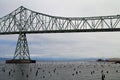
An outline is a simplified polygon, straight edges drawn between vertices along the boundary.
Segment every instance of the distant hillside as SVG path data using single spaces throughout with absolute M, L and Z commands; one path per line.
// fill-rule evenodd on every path
M 0 56 L 0 61 L 3 61 L 11 59 L 9 58 L 1 58 Z
M 34 58 L 36 57 L 32 58 L 33 60 L 44 61 L 95 61 L 99 58 Z
M 101 62 L 111 62 L 120 63 L 120 58 L 109 58 L 107 59 L 99 59 L 96 61 Z
M 120 58 L 110 58 L 108 59 L 106 60 L 108 61 L 120 61 Z
M 99 58 L 42 58 L 36 57 L 32 57 L 31 59 L 39 61 L 95 61 Z M 0 56 L 0 61 L 10 60 L 12 58 L 1 58 Z

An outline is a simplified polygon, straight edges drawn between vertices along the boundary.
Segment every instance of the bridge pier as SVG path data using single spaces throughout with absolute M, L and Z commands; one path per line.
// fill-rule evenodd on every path
M 26 34 L 24 33 L 20 33 L 18 39 L 17 43 L 16 48 L 13 59 L 11 60 L 6 60 L 6 63 L 35 63 L 36 61 L 35 60 L 31 60 L 30 57 L 28 45 L 27 40 Z
M 30 60 L 29 48 L 28 45 L 26 35 L 25 33 L 20 33 L 18 39 L 17 43 L 16 48 L 13 59 L 17 59 L 24 60 L 25 59 Z

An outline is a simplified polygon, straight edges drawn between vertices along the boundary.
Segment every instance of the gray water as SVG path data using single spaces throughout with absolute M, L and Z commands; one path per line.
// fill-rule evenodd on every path
M 120 64 L 109 63 L 101 62 L 80 62 L 76 61 L 78 62 L 38 62 L 34 64 L 5 64 L 4 62 L 0 62 L 0 80 L 120 80 Z M 104 74 L 105 75 L 104 79 L 102 79 L 102 75 Z

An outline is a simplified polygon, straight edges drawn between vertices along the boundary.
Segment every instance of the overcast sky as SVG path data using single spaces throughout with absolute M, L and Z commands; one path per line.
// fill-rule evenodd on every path
M 116 57 L 120 57 L 120 33 L 118 32 L 113 32 L 109 33 L 103 32 L 105 33 L 72 33 L 52 34 L 35 34 L 27 35 L 28 39 L 28 42 L 31 56 L 35 56 L 45 58 L 90 58 L 103 58 Z M 13 11 L 17 8 L 21 6 L 23 6 L 37 12 L 43 13 L 55 16 L 74 17 L 93 16 L 99 16 L 116 15 L 120 13 L 120 0 L 0 0 L 0 17 L 2 17 L 8 14 Z M 15 49 L 16 44 L 18 35 L 0 35 L 0 57 L 6 57 L 13 56 Z

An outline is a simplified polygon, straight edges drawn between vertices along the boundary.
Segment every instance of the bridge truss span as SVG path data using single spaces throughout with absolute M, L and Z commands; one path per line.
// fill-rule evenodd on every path
M 14 62 L 17 62 L 20 60 L 27 60 L 21 62 L 35 62 L 33 61 L 28 61 L 31 60 L 29 52 L 29 47 L 28 47 L 26 34 L 39 33 L 58 33 L 75 32 L 103 32 L 116 31 L 120 31 L 120 15 L 105 16 L 87 17 L 63 17 L 53 16 L 41 13 L 36 12 L 26 8 L 22 6 L 21 6 L 9 14 L 1 18 L 0 19 L 0 35 L 17 34 L 19 34 L 18 41 L 16 47 L 16 48 L 12 62 L 15 60 L 18 60 Z
M 19 34 L 19 32 L 30 33 L 54 33 L 71 32 L 91 32 L 108 31 L 120 31 L 120 25 L 119 27 L 120 21 L 120 15 L 106 16 L 89 17 L 61 17 L 53 16 L 41 13 L 36 12 L 29 9 L 25 8 L 22 6 L 17 9 L 9 14 L 1 18 L 0 19 L 0 34 Z

